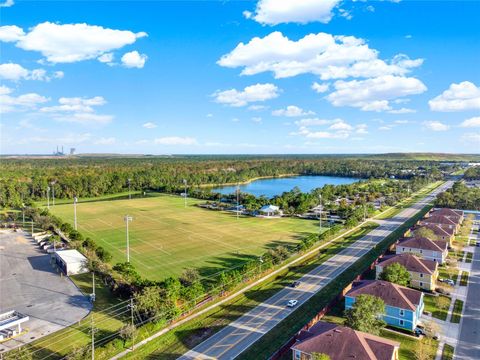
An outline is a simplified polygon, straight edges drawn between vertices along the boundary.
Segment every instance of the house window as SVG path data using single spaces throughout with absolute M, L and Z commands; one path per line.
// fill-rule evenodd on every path
M 294 352 L 295 356 L 295 360 L 300 360 L 301 358 L 301 352 L 297 350 Z
M 423 282 L 420 282 L 420 287 L 423 288 Z
M 420 250 L 420 254 L 424 253 L 423 252 L 423 250 Z
M 402 248 L 402 251 L 405 251 L 405 248 Z
M 403 309 L 400 309 L 400 316 L 403 316 L 401 317 L 405 316 L 405 313 Z M 402 320 L 401 320 L 402 322 L 404 321 Z
M 402 327 L 404 324 L 404 320 L 400 320 L 399 323 Z
M 421 273 L 420 274 L 420 278 L 423 278 L 423 275 L 425 274 Z

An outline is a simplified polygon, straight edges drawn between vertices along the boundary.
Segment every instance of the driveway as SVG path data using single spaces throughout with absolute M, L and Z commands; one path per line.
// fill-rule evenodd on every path
M 4 352 L 40 338 L 77 322 L 88 314 L 92 308 L 89 300 L 80 291 L 68 277 L 62 277 L 55 271 L 50 263 L 50 255 L 46 254 L 37 247 L 33 239 L 27 234 L 22 232 L 0 231 L 0 314 L 12 310 L 16 310 L 29 316 L 30 320 L 23 324 L 23 328 L 28 328 L 28 332 L 4 343 L 0 344 L 0 352 Z

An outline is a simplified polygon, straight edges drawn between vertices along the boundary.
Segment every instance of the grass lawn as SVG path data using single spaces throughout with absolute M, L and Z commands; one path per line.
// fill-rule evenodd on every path
M 459 323 L 462 315 L 463 305 L 464 304 L 462 300 L 456 299 L 454 305 L 451 319 L 449 320 L 453 323 Z
M 466 258 L 465 261 L 467 263 L 472 263 L 473 257 L 473 253 L 471 252 L 467 252 Z
M 90 201 L 77 203 L 78 229 L 84 236 L 90 237 L 112 254 L 113 258 L 112 263 L 122 262 L 126 261 L 126 248 L 124 216 L 128 214 L 134 218 L 129 224 L 130 246 L 131 261 L 142 275 L 152 280 L 160 280 L 170 276 L 178 276 L 186 268 L 196 267 L 202 276 L 209 277 L 222 269 L 234 267 L 249 258 L 256 258 L 270 248 L 280 245 L 293 245 L 309 234 L 318 232 L 318 225 L 316 221 L 293 218 L 267 219 L 248 217 L 241 217 L 237 220 L 234 214 L 203 209 L 195 206 L 200 200 L 188 199 L 188 205 L 185 209 L 183 197 L 158 194 L 151 197 L 128 200 Z M 73 207 L 70 203 L 53 206 L 50 211 L 64 220 L 73 224 Z
M 443 265 L 439 267 L 439 278 L 449 279 L 453 281 L 456 285 L 456 283 L 458 276 L 459 271 L 457 268 L 449 267 L 445 266 L 447 265 Z
M 468 272 L 464 271 L 462 271 L 460 283 L 460 286 L 467 286 L 468 284 L 469 275 Z
M 433 317 L 444 321 L 447 319 L 448 311 L 451 302 L 451 298 L 447 296 L 443 295 L 439 295 L 438 297 L 430 295 L 426 294 L 424 295 L 425 311 L 426 311 L 431 313 Z M 443 302 L 444 304 L 443 308 L 440 308 L 438 305 L 439 302 Z M 438 298 L 445 299 L 439 301 Z
M 126 304 L 119 299 L 114 297 L 108 288 L 105 287 L 102 282 L 97 281 L 95 288 L 96 298 L 93 311 L 86 317 L 78 323 L 55 333 L 38 340 L 27 346 L 33 353 L 33 359 L 45 359 L 43 358 L 55 359 L 62 358 L 76 348 L 88 346 L 91 342 L 91 318 L 93 315 L 96 331 L 96 340 L 99 341 L 109 335 L 117 331 L 124 325 L 123 321 L 129 319 Z M 92 292 L 92 278 L 91 274 L 83 274 L 70 277 L 84 294 L 88 294 Z M 102 359 L 101 354 L 98 354 L 97 359 Z
M 454 347 L 450 345 L 446 344 L 445 344 L 443 349 L 442 352 L 441 360 L 451 360 L 453 359 L 454 351 Z

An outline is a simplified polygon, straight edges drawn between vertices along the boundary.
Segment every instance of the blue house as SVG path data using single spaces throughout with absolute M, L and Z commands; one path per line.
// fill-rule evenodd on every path
M 382 319 L 390 326 L 412 331 L 416 328 L 424 308 L 423 293 L 419 291 L 385 281 L 377 280 L 367 280 L 354 283 L 353 287 L 345 296 L 345 309 L 350 309 L 355 302 L 357 296 L 365 294 L 375 296 L 382 299 L 385 304 L 385 314 Z

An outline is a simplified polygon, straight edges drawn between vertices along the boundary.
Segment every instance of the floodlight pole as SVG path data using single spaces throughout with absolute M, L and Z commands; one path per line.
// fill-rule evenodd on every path
M 126 224 L 126 237 L 127 255 L 127 261 L 129 264 L 130 260 L 129 241 L 129 222 L 133 220 L 133 219 L 131 216 L 127 215 L 124 218 L 124 220 Z
M 73 203 L 74 207 L 74 229 L 77 230 L 77 205 L 78 199 L 75 195 Z
M 185 179 L 183 179 L 184 187 L 184 206 L 186 209 L 187 205 L 187 180 Z
M 237 214 L 237 221 L 239 218 L 239 197 L 240 189 L 238 183 L 236 188 L 237 202 L 237 209 L 236 214 L 237 212 L 236 216 Z

